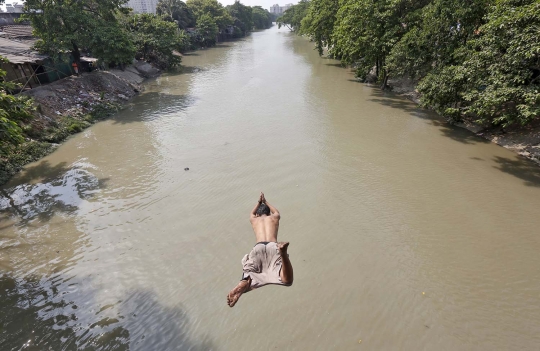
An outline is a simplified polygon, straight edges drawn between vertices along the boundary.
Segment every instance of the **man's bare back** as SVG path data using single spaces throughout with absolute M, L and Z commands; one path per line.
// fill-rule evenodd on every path
M 265 198 L 263 193 L 261 193 L 258 204 L 254 208 L 251 213 L 250 217 L 250 221 L 252 225 L 256 238 L 256 242 L 277 242 L 277 237 L 279 228 L 280 214 L 278 210 L 267 202 Z M 262 203 L 267 205 L 270 211 L 270 215 L 258 214 L 257 211 Z
M 243 269 L 242 280 L 231 290 L 227 296 L 227 303 L 230 307 L 234 306 L 242 294 L 262 286 L 269 284 L 276 284 L 286 286 L 291 286 L 293 282 L 293 269 L 287 251 L 289 244 L 288 242 L 277 242 L 277 237 L 279 228 L 280 214 L 278 210 L 267 202 L 262 192 L 258 202 L 250 213 L 250 219 L 256 238 L 256 244 L 250 253 L 242 259 Z

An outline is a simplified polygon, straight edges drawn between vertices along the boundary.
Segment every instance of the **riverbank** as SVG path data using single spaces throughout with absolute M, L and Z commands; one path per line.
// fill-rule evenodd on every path
M 47 85 L 32 89 L 24 94 L 33 98 L 36 109 L 34 113 L 34 117 L 24 129 L 26 140 L 23 144 L 14 147 L 4 156 L 0 157 L 0 185 L 5 183 L 28 163 L 35 161 L 54 151 L 58 144 L 71 135 L 80 132 L 96 122 L 105 119 L 119 110 L 123 104 L 139 93 L 142 89 L 141 83 L 146 79 L 157 75 L 161 72 L 146 62 L 139 62 L 128 67 L 124 70 L 96 71 L 66 78 Z
M 540 165 L 540 121 L 538 120 L 526 126 L 513 126 L 506 128 L 498 127 L 494 128 L 482 126 L 470 120 L 465 120 L 460 123 L 455 124 L 456 126 L 467 129 L 476 135 L 512 151 Z M 420 95 L 413 80 L 405 78 L 399 79 L 390 79 L 388 83 L 393 92 L 406 98 L 420 105 Z

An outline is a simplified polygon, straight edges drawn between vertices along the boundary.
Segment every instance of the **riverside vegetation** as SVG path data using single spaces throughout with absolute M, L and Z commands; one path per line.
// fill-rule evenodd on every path
M 320 55 L 326 47 L 330 56 L 340 59 L 343 64 L 353 66 L 359 79 L 364 81 L 372 78 L 378 82 L 382 89 L 387 89 L 389 77 L 403 77 L 412 78 L 420 95 L 421 106 L 432 108 L 452 123 L 463 121 L 472 121 L 484 127 L 504 129 L 510 127 L 531 125 L 538 121 L 540 110 L 540 2 L 536 0 L 367 0 L 302 0 L 278 19 L 278 26 L 286 26 L 298 34 L 309 36 L 314 42 Z
M 22 19 L 32 23 L 34 37 L 38 38 L 35 47 L 39 52 L 47 54 L 55 60 L 67 59 L 65 53 L 69 53 L 77 64 L 83 54 L 98 58 L 102 66 L 123 68 L 135 59 L 148 62 L 161 69 L 174 69 L 180 66 L 182 52 L 215 45 L 218 39 L 228 37 L 236 38 L 244 36 L 254 29 L 265 29 L 272 26 L 273 15 L 259 6 L 246 6 L 237 1 L 232 5 L 224 7 L 216 0 L 164 0 L 158 1 L 156 14 L 134 14 L 131 9 L 124 7 L 128 0 L 69 0 L 60 2 L 48 0 L 26 0 Z M 53 149 L 53 144 L 61 141 L 71 134 L 79 132 L 95 121 L 102 119 L 117 111 L 119 104 L 114 100 L 103 99 L 104 90 L 99 101 L 80 109 L 75 113 L 46 115 L 41 106 L 30 97 L 23 94 L 12 95 L 20 89 L 20 85 L 3 81 L 6 71 L 0 70 L 0 184 L 4 183 L 24 165 L 46 155 Z

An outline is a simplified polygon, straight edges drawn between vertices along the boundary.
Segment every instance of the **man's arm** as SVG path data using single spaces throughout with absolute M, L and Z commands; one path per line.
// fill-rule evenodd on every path
M 256 218 L 256 214 L 258 207 L 259 209 L 260 202 L 258 202 L 253 209 L 250 214 L 250 219 L 252 219 Z
M 261 194 L 259 198 L 258 202 L 253 209 L 250 214 L 250 219 L 256 218 L 256 213 L 261 203 L 265 201 L 264 196 L 264 195 L 261 191 Z
M 272 216 L 277 218 L 278 219 L 280 218 L 280 214 L 279 211 L 265 200 L 265 204 L 269 207 Z

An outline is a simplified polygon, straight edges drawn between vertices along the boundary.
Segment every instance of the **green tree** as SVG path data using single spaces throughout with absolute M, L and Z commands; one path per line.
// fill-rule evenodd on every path
M 182 58 L 174 52 L 185 46 L 187 38 L 178 28 L 174 23 L 165 21 L 159 16 L 152 14 L 138 14 L 125 18 L 125 27 L 132 33 L 132 37 L 136 48 L 136 58 L 151 62 L 164 69 L 168 68 L 172 68 L 180 64 Z
M 253 29 L 252 8 L 244 5 L 239 2 L 241 1 L 236 0 L 233 5 L 226 6 L 226 9 L 232 18 L 235 27 L 239 29 L 243 36 L 244 36 Z
M 301 22 L 301 34 L 308 34 L 315 42 L 319 55 L 323 55 L 323 50 L 326 46 L 331 49 L 334 46 L 332 41 L 337 12 L 339 8 L 339 0 L 312 0 L 306 15 Z
M 297 33 L 301 33 L 301 27 L 302 21 L 307 14 L 310 6 L 310 0 L 300 0 L 299 4 L 294 5 L 287 10 L 285 12 L 282 16 L 277 19 L 278 28 L 281 28 L 281 26 L 285 26 L 291 30 Z
M 129 39 L 118 22 L 116 15 L 130 11 L 122 6 L 127 0 L 26 0 L 24 9 L 25 13 L 22 18 L 31 20 L 34 35 L 40 39 L 35 44 L 39 50 L 50 55 L 54 58 L 58 57 L 58 54 L 70 50 L 75 61 L 79 62 L 82 50 L 92 52 L 97 57 L 108 63 L 112 62 L 121 64 L 130 62 L 133 58 L 134 48 L 130 43 Z M 110 49 L 115 46 L 115 50 Z
M 23 130 L 24 123 L 29 121 L 32 117 L 32 112 L 34 108 L 32 100 L 26 96 L 22 95 L 12 95 L 8 93 L 21 87 L 19 84 L 5 82 L 4 79 L 6 72 L 0 69 L 0 154 L 5 154 L 9 148 L 24 141 Z M 0 62 L 8 62 L 7 59 L 0 56 Z
M 386 63 L 387 58 L 392 49 L 400 40 L 410 27 L 411 16 L 415 11 L 423 6 L 428 1 L 398 0 L 343 0 L 336 17 L 335 29 L 332 40 L 335 45 L 334 51 L 337 56 L 342 58 L 344 63 L 357 65 L 357 75 L 364 78 L 372 68 L 376 66 L 376 73 L 382 83 L 382 89 L 386 88 L 390 73 L 387 68 Z
M 423 94 L 422 101 L 425 106 L 432 106 L 441 114 L 452 120 L 458 120 L 463 116 L 476 119 L 479 123 L 507 126 L 515 123 L 525 125 L 540 115 L 540 43 L 538 39 L 540 24 L 540 2 L 536 0 L 499 0 L 491 7 L 485 23 L 458 53 L 462 63 L 448 66 L 432 71 L 420 83 L 418 89 Z
M 268 11 L 264 9 L 260 6 L 253 6 L 252 9 L 252 17 L 253 25 L 255 29 L 267 29 L 271 27 L 272 25 L 272 17 L 269 11 Z
M 492 0 L 434 0 L 418 11 L 409 23 L 409 30 L 393 48 L 388 59 L 388 66 L 395 74 L 421 78 L 434 69 L 438 69 L 447 65 L 457 64 L 460 60 L 456 56 L 456 50 L 460 49 L 474 34 L 482 24 L 489 8 L 489 4 L 495 2 Z
M 200 42 L 203 47 L 207 47 L 210 46 L 215 45 L 217 36 L 219 31 L 218 27 L 216 23 L 212 17 L 208 14 L 203 14 L 198 20 L 197 33 L 200 37 Z
M 224 30 L 228 26 L 233 24 L 232 18 L 222 5 L 216 0 L 187 0 L 186 4 L 193 13 L 196 19 L 197 26 L 199 26 L 199 22 L 202 16 L 205 15 L 209 15 L 218 27 L 218 30 Z
M 179 0 L 159 0 L 156 7 L 156 13 L 161 16 L 166 20 L 171 21 L 175 21 L 181 29 L 186 29 L 190 27 L 195 27 L 196 24 L 194 15 L 190 8 L 183 1 Z

